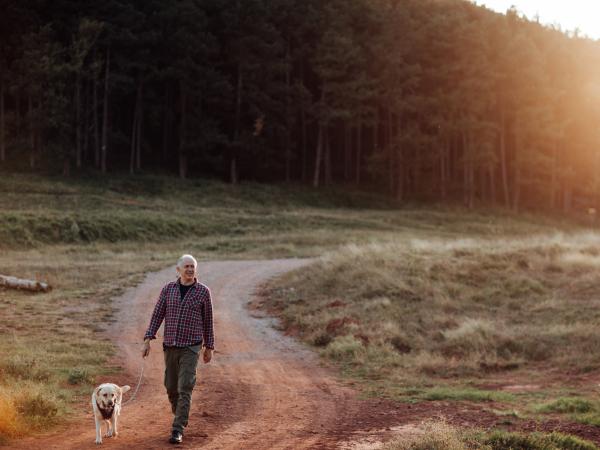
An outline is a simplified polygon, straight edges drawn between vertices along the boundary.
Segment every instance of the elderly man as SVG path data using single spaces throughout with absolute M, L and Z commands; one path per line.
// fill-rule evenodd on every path
M 182 443 L 183 429 L 187 426 L 192 392 L 196 382 L 196 368 L 201 350 L 204 363 L 209 363 L 214 349 L 213 320 L 210 289 L 197 281 L 196 275 L 197 263 L 192 255 L 184 255 L 178 260 L 177 267 L 179 278 L 163 287 L 153 312 L 150 323 L 144 337 L 143 357 L 149 356 L 150 348 L 150 341 L 156 338 L 156 334 L 162 322 L 165 321 L 163 344 L 165 367 L 164 382 L 174 417 L 171 436 L 169 442 L 175 444 Z

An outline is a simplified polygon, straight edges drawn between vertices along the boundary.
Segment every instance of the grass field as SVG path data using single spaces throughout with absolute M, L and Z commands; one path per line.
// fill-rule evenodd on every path
M 161 177 L 61 179 L 3 174 L 0 180 L 0 273 L 48 281 L 55 287 L 51 292 L 35 295 L 0 289 L 0 440 L 51 427 L 71 404 L 88 395 L 96 377 L 106 371 L 119 371 L 105 363 L 112 350 L 102 337 L 103 327 L 89 325 L 114 314 L 111 297 L 139 281 L 145 272 L 171 265 L 181 253 L 191 252 L 203 259 L 263 258 L 324 255 L 313 265 L 279 280 L 270 287 L 269 307 L 279 312 L 287 326 L 361 384 L 367 393 L 408 401 L 447 399 L 504 402 L 510 410 L 515 397 L 526 398 L 527 409 L 518 413 L 544 415 L 548 409 L 593 423 L 600 420 L 600 408 L 593 398 L 574 396 L 568 385 L 545 386 L 542 392 L 520 395 L 482 387 L 481 369 L 491 377 L 504 377 L 554 365 L 583 373 L 598 370 L 598 340 L 591 325 L 597 322 L 595 290 L 599 280 L 595 273 L 600 260 L 598 235 L 568 222 L 493 212 L 414 206 L 398 207 L 377 196 L 285 186 L 246 185 L 235 187 L 212 181 L 184 181 Z M 570 404 L 580 400 L 590 405 L 585 411 L 560 406 L 560 401 Z M 42 390 L 54 393 L 41 397 Z
M 471 238 L 397 238 L 387 243 L 353 244 L 324 255 L 315 263 L 271 283 L 265 306 L 281 315 L 284 328 L 295 333 L 342 369 L 347 376 L 360 382 L 366 394 L 410 402 L 432 400 L 491 402 L 502 411 L 513 411 L 515 416 L 543 419 L 544 415 L 557 414 L 581 423 L 600 425 L 600 406 L 597 381 L 600 370 L 600 335 L 597 328 L 600 318 L 600 234 L 582 230 L 531 233 L 524 230 L 516 236 L 491 237 L 470 232 Z

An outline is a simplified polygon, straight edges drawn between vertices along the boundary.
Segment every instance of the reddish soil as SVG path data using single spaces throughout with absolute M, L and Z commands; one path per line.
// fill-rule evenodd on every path
M 391 427 L 417 424 L 425 419 L 440 418 L 461 427 L 497 427 L 528 430 L 558 430 L 578 435 L 600 444 L 600 428 L 552 420 L 541 424 L 512 418 L 510 423 L 489 411 L 495 405 L 448 402 L 428 402 L 412 405 L 380 400 L 361 400 L 357 391 L 337 380 L 334 372 L 321 366 L 316 355 L 291 338 L 275 330 L 272 320 L 245 308 L 261 284 L 272 277 L 306 263 L 300 260 L 202 262 L 199 268 L 200 279 L 211 288 L 214 303 L 217 351 L 212 362 L 199 368 L 199 381 L 194 392 L 190 422 L 180 449 L 316 449 L 352 448 L 352 442 L 370 439 L 383 442 L 399 432 Z M 172 448 L 167 442 L 172 418 L 162 380 L 164 367 L 159 339 L 152 344 L 151 354 L 145 362 L 143 382 L 136 398 L 124 406 L 120 420 L 120 435 L 116 438 L 105 438 L 101 448 L 150 450 Z M 140 342 L 159 291 L 164 284 L 174 278 L 174 267 L 148 276 L 141 285 L 126 292 L 117 302 L 120 312 L 109 334 L 119 350 L 117 363 L 126 368 L 122 375 L 100 378 L 98 382 L 115 382 L 135 387 L 142 362 Z M 95 431 L 90 404 L 79 405 L 75 419 L 49 435 L 13 442 L 10 448 L 29 449 L 98 449 L 94 442 Z

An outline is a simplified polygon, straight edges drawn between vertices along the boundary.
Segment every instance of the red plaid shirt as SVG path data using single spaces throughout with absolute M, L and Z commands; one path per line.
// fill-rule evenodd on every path
M 194 284 L 188 291 L 182 300 L 180 292 L 180 279 L 167 284 L 162 290 L 153 312 L 149 327 L 145 334 L 144 338 L 156 339 L 155 335 L 164 319 L 165 323 L 163 343 L 167 346 L 185 347 L 202 342 L 204 346 L 210 349 L 214 349 L 213 319 L 210 289 L 196 280 Z

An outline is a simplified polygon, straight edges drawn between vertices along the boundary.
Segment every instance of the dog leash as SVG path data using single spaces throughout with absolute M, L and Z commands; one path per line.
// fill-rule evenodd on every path
M 127 404 L 134 400 L 138 392 L 139 388 L 140 388 L 144 370 L 144 359 L 145 361 L 144 357 L 142 360 L 141 369 L 137 385 L 131 397 L 124 403 L 123 402 L 122 406 L 128 405 Z

